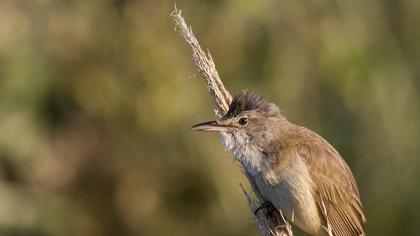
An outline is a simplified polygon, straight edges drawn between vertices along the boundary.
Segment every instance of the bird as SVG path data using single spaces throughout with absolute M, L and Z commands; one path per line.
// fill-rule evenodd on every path
M 200 123 L 191 127 L 194 131 L 216 132 L 220 133 L 223 145 L 232 155 L 235 160 L 239 161 L 252 186 L 256 187 L 266 202 L 271 203 L 276 209 L 280 210 L 287 220 L 310 235 L 317 236 L 331 235 L 336 236 L 365 236 L 364 227 L 366 221 L 356 181 L 349 167 L 339 153 L 324 138 L 312 131 L 289 121 L 283 114 L 278 106 L 252 91 L 244 90 L 234 96 L 228 110 L 221 118 L 217 120 Z

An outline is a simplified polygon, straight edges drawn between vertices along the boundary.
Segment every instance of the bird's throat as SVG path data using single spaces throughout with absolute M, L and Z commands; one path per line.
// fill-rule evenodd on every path
M 234 159 L 239 161 L 242 165 L 245 170 L 251 175 L 255 175 L 262 171 L 264 166 L 263 159 L 264 154 L 260 151 L 251 143 L 249 138 L 245 134 L 238 133 L 221 133 L 221 137 L 222 143 L 229 152 L 233 155 Z

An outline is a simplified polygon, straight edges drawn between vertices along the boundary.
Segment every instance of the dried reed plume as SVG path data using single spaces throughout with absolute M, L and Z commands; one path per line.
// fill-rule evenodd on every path
M 219 76 L 212 58 L 209 52 L 205 53 L 199 44 L 191 28 L 186 23 L 181 13 L 175 6 L 174 10 L 171 14 L 177 26 L 180 30 L 182 35 L 191 47 L 195 64 L 198 70 L 203 76 L 211 95 L 214 100 L 216 107 L 216 115 L 220 117 L 227 112 L 232 99 L 230 94 L 225 88 Z M 255 216 L 259 232 L 263 236 L 292 236 L 293 234 L 290 223 L 286 221 L 281 212 L 272 207 L 273 211 L 268 211 L 264 209 L 258 211 Z M 265 201 L 257 189 L 253 186 L 253 194 L 252 196 L 244 190 L 242 186 L 244 194 L 253 213 L 257 210 L 260 205 Z

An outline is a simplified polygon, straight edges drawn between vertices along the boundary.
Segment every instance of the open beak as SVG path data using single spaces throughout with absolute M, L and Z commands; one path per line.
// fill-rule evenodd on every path
M 191 127 L 191 129 L 195 131 L 214 132 L 227 132 L 231 130 L 232 130 L 233 127 L 220 124 L 216 121 L 207 121 L 209 122 L 205 122 L 197 124 Z

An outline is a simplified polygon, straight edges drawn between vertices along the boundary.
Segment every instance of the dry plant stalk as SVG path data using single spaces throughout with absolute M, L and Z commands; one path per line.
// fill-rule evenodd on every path
M 219 76 L 212 58 L 209 52 L 205 53 L 199 44 L 191 28 L 186 23 L 181 13 L 175 6 L 174 10 L 171 14 L 182 35 L 191 47 L 195 64 L 200 72 L 203 76 L 211 95 L 214 100 L 216 107 L 216 115 L 221 117 L 227 112 L 233 97 L 230 94 L 225 88 Z M 282 213 L 278 210 L 270 211 L 269 212 L 264 209 L 258 211 L 255 216 L 259 232 L 263 236 L 293 236 L 293 234 L 290 223 L 286 221 Z M 258 190 L 253 186 L 253 196 L 247 193 L 241 185 L 245 196 L 252 211 L 253 214 L 264 201 L 264 199 Z
M 215 102 L 216 108 L 216 114 L 220 117 L 227 112 L 230 104 L 232 100 L 232 96 L 225 88 L 221 80 L 217 71 L 213 60 L 211 56 L 210 52 L 205 53 L 202 49 L 197 40 L 190 26 L 189 28 L 181 14 L 181 10 L 178 10 L 175 5 L 174 11 L 170 14 L 173 18 L 185 39 L 192 49 L 194 62 L 198 69 L 205 79 L 208 88 Z

